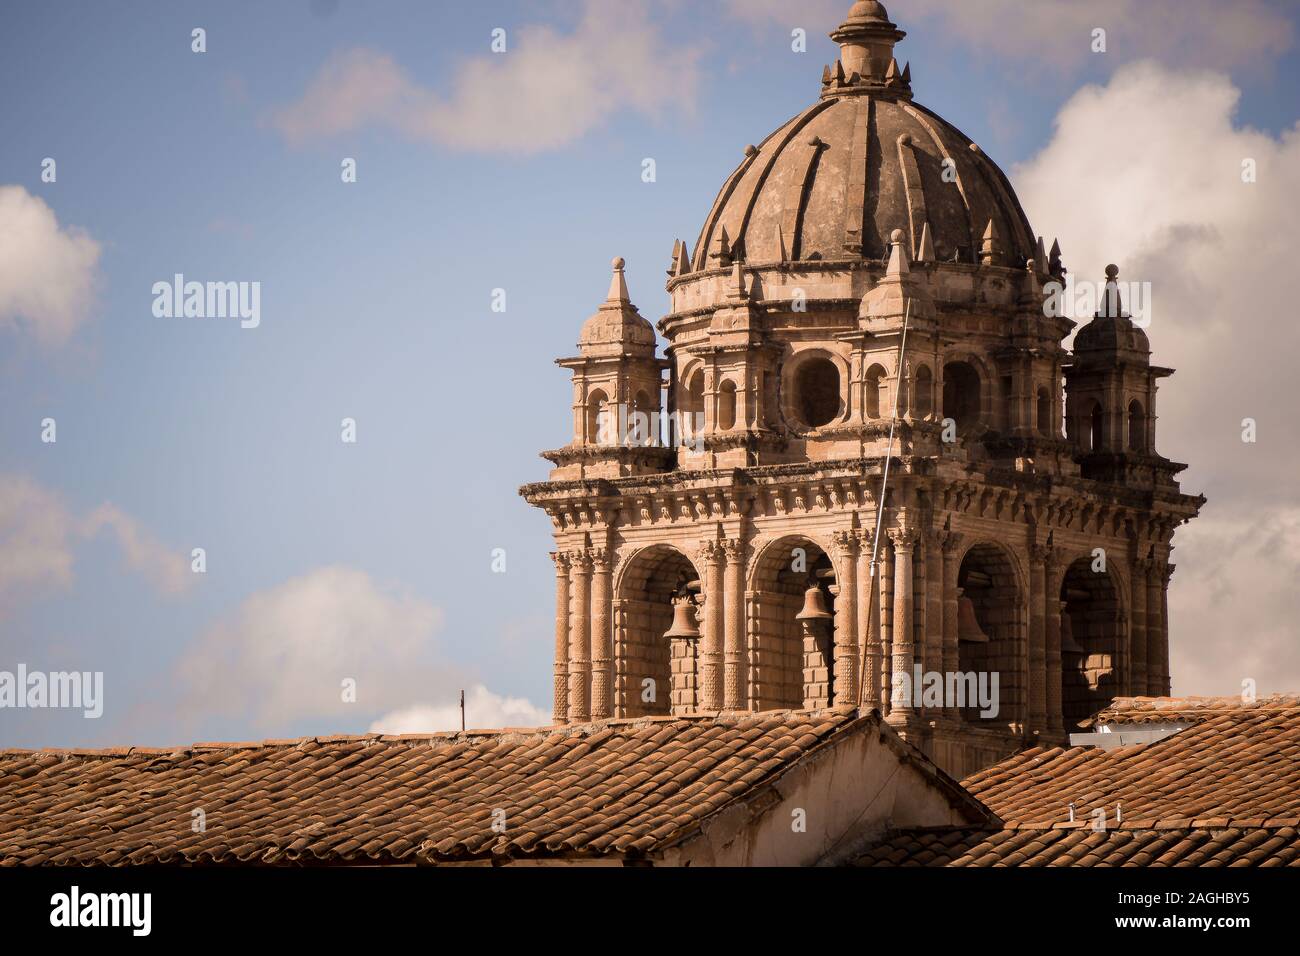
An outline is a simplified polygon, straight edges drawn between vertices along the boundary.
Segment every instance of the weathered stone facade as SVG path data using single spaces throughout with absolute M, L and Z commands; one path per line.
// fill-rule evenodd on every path
M 744 156 L 711 209 L 694 252 L 677 242 L 667 285 L 672 308 L 658 325 L 668 347 L 660 359 L 653 329 L 630 302 L 619 259 L 607 300 L 582 329 L 578 356 L 558 362 L 573 373 L 573 442 L 544 456 L 555 465 L 549 479 L 521 491 L 553 521 L 556 544 L 555 720 L 560 723 L 612 717 L 825 707 L 853 703 L 879 708 L 896 729 L 959 778 L 1030 742 L 1063 743 L 1068 729 L 1119 695 L 1169 694 L 1167 597 L 1173 531 L 1196 514 L 1203 499 L 1182 494 L 1174 477 L 1183 468 L 1155 452 L 1155 384 L 1171 370 L 1152 367 L 1146 334 L 1123 312 L 1112 267 L 1097 316 L 1077 333 L 1073 353 L 1062 344 L 1076 325 L 1047 305 L 1066 268 L 1033 232 L 1003 172 L 958 130 L 912 101 L 909 68 L 899 69 L 892 50 L 903 37 L 879 3 L 860 0 L 835 35 L 842 57 L 824 73 L 821 99 Z M 998 675 L 997 715 L 907 688 L 917 673 Z M 677 426 L 664 441 L 659 416 Z

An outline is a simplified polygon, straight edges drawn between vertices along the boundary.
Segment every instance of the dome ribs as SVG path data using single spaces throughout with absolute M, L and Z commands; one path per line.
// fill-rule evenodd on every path
M 708 268 L 707 252 L 714 240 L 714 234 L 731 206 L 731 200 L 758 160 L 775 140 L 778 144 L 768 158 L 767 168 L 751 190 L 746 201 L 746 214 L 739 227 L 732 230 L 731 243 L 733 250 L 743 251 L 745 247 L 743 227 L 766 178 L 766 172 L 793 136 L 829 104 L 820 102 L 810 107 L 767 137 L 758 148 L 747 147 L 745 159 L 733 173 L 716 200 L 697 243 L 695 269 L 699 271 Z M 736 199 L 744 197 L 743 191 Z
M 970 200 L 961 176 L 961 167 L 951 153 L 931 120 L 932 116 L 928 111 L 911 103 L 900 103 L 901 108 L 920 124 L 928 133 L 935 146 L 941 155 L 941 161 L 951 162 L 954 178 L 953 184 L 957 189 L 964 210 L 970 249 L 978 248 L 978 241 L 982 236 L 982 227 L 976 225 Z M 949 251 L 945 249 L 942 253 L 946 256 Z
M 873 98 L 869 96 L 854 97 L 855 113 L 851 137 L 848 184 L 845 200 L 847 215 L 844 243 L 845 250 L 851 254 L 862 255 L 864 251 L 863 225 L 867 218 L 868 182 L 868 164 L 870 160 L 870 147 L 874 138 L 871 134 Z
M 831 101 L 821 101 L 798 116 L 795 121 L 787 125 L 778 141 L 763 149 L 764 162 L 757 171 L 753 189 L 749 193 L 742 217 L 734 232 L 733 247 L 738 247 L 744 250 L 746 259 L 750 258 L 749 254 L 748 229 L 755 207 L 774 168 L 784 152 L 799 134 L 823 111 L 830 105 Z
M 920 255 L 921 235 L 926 232 L 928 219 L 924 190 L 916 157 L 913 151 L 914 142 L 911 133 L 904 133 L 898 137 L 897 146 L 909 218 L 909 251 L 914 259 Z
M 797 184 L 798 194 L 789 196 L 783 207 L 782 242 L 783 250 L 785 243 L 784 237 L 789 237 L 789 256 L 791 261 L 799 261 L 802 257 L 802 239 L 804 219 L 820 160 L 826 149 L 826 145 L 819 136 L 814 135 L 806 142 L 809 153 L 803 177 Z

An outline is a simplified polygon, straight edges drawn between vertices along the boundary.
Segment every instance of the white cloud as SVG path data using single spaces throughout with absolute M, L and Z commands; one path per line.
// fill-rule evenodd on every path
M 1171 590 L 1172 654 L 1176 691 L 1183 693 L 1237 692 L 1242 677 L 1259 679 L 1261 691 L 1300 689 L 1300 647 L 1295 582 L 1300 576 L 1300 420 L 1294 393 L 1300 336 L 1290 284 L 1300 233 L 1293 197 L 1300 194 L 1300 125 L 1279 137 L 1234 125 L 1239 92 L 1223 74 L 1176 71 L 1145 62 L 1124 68 L 1104 87 L 1085 87 L 1062 108 L 1051 143 L 1012 177 L 1037 232 L 1060 236 L 1066 263 L 1077 277 L 1099 280 L 1108 261 L 1121 265 L 1121 279 L 1152 282 L 1153 320 L 1150 330 L 1154 363 L 1179 369 L 1159 392 L 1157 443 L 1163 454 L 1192 466 L 1182 477 L 1184 489 L 1209 496 L 1204 514 L 1176 536 L 1176 572 Z M 1242 419 L 1258 419 L 1259 443 L 1242 443 Z M 1242 162 L 1256 160 L 1258 183 L 1242 183 Z
M 12 474 L 0 474 L 0 619 L 12 612 L 21 604 L 64 589 L 73 583 L 77 547 L 106 529 L 113 536 L 128 566 L 143 575 L 159 590 L 172 594 L 184 591 L 193 582 L 186 556 L 165 547 L 133 518 L 112 504 L 105 504 L 80 517 L 55 493 L 29 478 Z
M 352 568 L 333 566 L 315 570 L 248 597 L 236 610 L 203 633 L 180 662 L 178 673 L 184 692 L 182 707 L 196 714 L 226 713 L 246 717 L 255 727 L 284 729 L 292 721 L 307 718 L 348 716 L 401 706 L 455 689 L 458 675 L 438 662 L 435 638 L 444 617 L 440 609 L 397 588 L 377 585 L 366 573 Z M 343 681 L 355 681 L 356 703 L 343 700 Z
M 1068 73 L 1085 65 L 1095 55 L 1091 49 L 1093 29 L 1106 29 L 1108 56 L 1123 60 L 1151 58 L 1175 64 L 1190 64 L 1211 68 L 1253 66 L 1281 55 L 1291 48 L 1295 31 L 1291 20 L 1266 0 L 1235 0 L 1228 6 L 1220 0 L 1004 0 L 957 3 L 952 0 L 902 0 L 888 4 L 892 18 L 905 30 L 931 33 L 991 55 L 1040 64 Z M 851 5 L 847 0 L 809 0 L 796 6 L 785 0 L 727 0 L 729 13 L 754 23 L 829 31 L 843 21 Z
M 90 316 L 100 245 L 82 230 L 74 227 L 61 228 L 54 213 L 41 198 L 32 195 L 19 185 L 0 186 L 0 329 L 7 326 L 30 335 L 43 346 L 62 346 Z
M 412 139 L 474 151 L 532 154 L 568 145 L 623 109 L 657 120 L 692 108 L 698 83 L 697 51 L 661 33 L 647 15 L 647 4 L 636 0 L 587 0 L 581 19 L 571 34 L 536 24 L 508 32 L 509 52 L 471 57 L 459 67 L 448 94 L 422 86 L 390 56 L 373 50 L 353 49 L 337 55 L 325 64 L 300 100 L 275 112 L 269 122 L 291 142 L 346 133 L 369 125 L 395 130 Z
M 467 729 L 483 729 L 544 726 L 552 723 L 551 715 L 523 698 L 504 697 L 491 692 L 481 683 L 466 691 L 465 721 Z M 461 715 L 457 696 L 453 696 L 438 704 L 414 706 L 386 714 L 371 724 L 370 732 L 388 734 L 414 734 L 461 730 Z

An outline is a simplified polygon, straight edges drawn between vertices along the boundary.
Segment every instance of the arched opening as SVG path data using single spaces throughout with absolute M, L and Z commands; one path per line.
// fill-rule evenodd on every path
M 604 391 L 600 389 L 594 389 L 589 393 L 587 403 L 587 443 L 592 444 L 606 444 L 612 442 L 612 436 L 608 421 L 609 415 L 609 404 L 608 399 Z
M 655 443 L 655 415 L 658 411 L 657 405 L 645 389 L 638 391 L 633 401 L 633 407 L 628 426 L 628 442 L 636 447 L 644 447 Z
M 1025 609 L 1018 577 L 1011 557 L 997 545 L 982 543 L 974 545 L 966 554 L 958 572 L 958 669 L 965 692 L 965 706 L 961 708 L 962 719 L 973 723 L 1006 722 L 1015 720 L 1025 699 L 1018 665 L 1020 636 L 1025 633 Z M 982 717 L 978 694 L 982 688 L 991 695 L 995 672 L 997 676 L 997 717 Z
M 1097 558 L 1085 557 L 1072 562 L 1064 577 L 1061 590 L 1062 705 L 1067 726 L 1089 717 L 1106 705 L 1119 693 L 1117 668 L 1121 646 L 1122 612 L 1118 587 L 1109 571 L 1093 571 Z
M 945 419 L 952 419 L 957 425 L 959 432 L 964 432 L 979 424 L 981 417 L 982 402 L 980 377 L 975 368 L 966 361 L 950 362 L 944 366 L 943 413 Z
M 1104 439 L 1105 417 L 1103 408 L 1099 402 L 1094 402 L 1090 411 L 1087 423 L 1087 445 L 1085 450 L 1089 452 L 1099 452 L 1104 446 Z
M 796 371 L 794 378 L 794 410 L 803 424 L 811 428 L 819 428 L 832 422 L 839 416 L 841 406 L 839 370 L 831 360 L 819 357 L 804 361 Z
M 737 392 L 735 382 L 727 378 L 722 383 L 719 393 L 718 420 L 718 429 L 724 431 L 728 431 L 734 428 L 736 424 L 737 404 Z
M 1140 452 L 1145 451 L 1147 444 L 1147 432 L 1146 417 L 1142 405 L 1136 399 L 1129 404 L 1128 415 L 1128 427 L 1129 437 L 1128 446 L 1131 451 Z
M 881 417 L 882 401 L 883 393 L 887 379 L 887 373 L 881 365 L 875 364 L 868 370 L 865 383 L 865 413 L 868 418 L 877 419 Z
M 1037 432 L 1044 437 L 1051 437 L 1051 396 L 1046 388 L 1040 388 L 1037 393 L 1036 420 Z
M 683 444 L 693 444 L 698 436 L 703 433 L 704 417 L 704 371 L 702 367 L 698 367 L 687 374 L 680 386 L 680 398 L 678 404 L 678 430 Z
M 696 689 L 692 683 L 700 642 L 679 641 L 675 643 L 664 635 L 673 627 L 675 602 L 694 602 L 691 608 L 698 607 L 701 585 L 698 573 L 686 555 L 668 545 L 657 545 L 635 554 L 622 576 L 614 605 L 616 713 L 624 716 L 665 715 L 694 709 L 682 697 L 690 697 Z
M 913 417 L 922 420 L 927 419 L 932 415 L 934 404 L 934 377 L 928 366 L 920 365 L 915 374 L 915 380 L 912 409 Z
M 752 701 L 757 710 L 827 707 L 834 703 L 835 574 L 830 559 L 823 550 L 806 538 L 790 537 L 768 546 L 754 569 L 750 610 L 752 628 L 756 636 L 752 673 Z

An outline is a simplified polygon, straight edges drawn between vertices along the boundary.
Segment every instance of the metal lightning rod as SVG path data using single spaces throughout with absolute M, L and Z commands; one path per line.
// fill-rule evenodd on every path
M 895 381 L 895 390 L 889 437 L 888 451 L 883 468 L 881 490 L 877 503 L 877 514 L 869 573 L 870 589 L 867 618 L 867 626 L 869 631 L 880 589 L 877 580 L 877 559 L 885 507 L 885 499 L 895 441 L 895 436 L 901 397 L 901 382 L 906 341 L 909 325 L 912 300 L 909 296 L 907 303 L 901 335 Z M 859 685 L 858 708 L 862 707 L 866 699 L 866 670 L 867 658 L 864 641 Z

